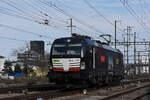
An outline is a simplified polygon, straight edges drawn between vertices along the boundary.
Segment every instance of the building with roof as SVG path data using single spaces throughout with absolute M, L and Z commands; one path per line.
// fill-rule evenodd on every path
M 0 57 L 0 71 L 1 73 L 4 68 L 5 57 L 1 56 Z

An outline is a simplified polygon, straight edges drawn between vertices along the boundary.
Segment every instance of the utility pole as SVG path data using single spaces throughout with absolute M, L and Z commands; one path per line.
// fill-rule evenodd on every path
M 140 52 L 138 52 L 138 74 L 140 74 Z
M 70 20 L 70 30 L 72 36 L 72 26 L 73 28 L 72 21 L 72 17 Z
M 73 27 L 76 27 L 74 26 L 73 26 L 72 22 L 72 18 L 68 20 L 70 20 L 70 25 L 66 27 L 70 27 L 70 33 L 72 37 L 73 31 Z
M 130 43 L 129 45 L 130 41 L 130 36 L 131 34 L 130 33 L 132 29 L 132 27 L 131 26 L 127 26 L 127 67 L 129 63 L 129 54 L 128 56 L 129 52 L 129 47 Z
M 134 32 L 134 61 L 135 73 L 136 71 L 136 32 Z
M 115 20 L 115 50 L 117 48 L 117 44 L 116 46 L 117 40 L 117 22 L 121 22 L 117 20 Z
M 126 53 L 127 57 L 127 67 L 129 62 L 128 56 L 128 52 L 129 40 L 129 34 L 128 25 L 127 27 L 127 55 Z
M 117 25 L 117 21 L 115 19 L 115 50 L 116 48 L 116 44 L 117 40 L 116 37 L 117 39 L 116 35 Z
M 126 54 L 125 49 L 126 49 L 124 45 L 124 64 L 125 62 L 125 52 Z M 124 38 L 124 44 L 125 42 L 125 36 Z
M 149 75 L 150 73 L 150 44 L 149 42 L 148 53 L 148 59 L 149 71 Z
M 128 66 L 130 62 L 128 61 L 131 60 L 132 60 L 135 66 L 135 70 L 136 74 L 141 72 L 143 66 L 145 66 L 147 68 L 149 65 L 149 75 L 150 73 L 150 41 L 144 41 L 146 40 L 140 41 L 139 41 L 135 38 L 137 38 L 137 34 L 135 31 L 133 35 L 131 32 L 131 28 L 133 27 L 129 26 L 126 26 L 128 27 L 124 30 L 126 30 L 126 34 L 122 34 L 123 40 L 125 41 L 118 41 L 115 43 L 116 42 L 111 42 L 110 45 L 115 46 L 115 45 L 119 46 L 123 46 L 124 48 L 124 60 L 126 64 L 126 66 Z M 138 51 L 137 45 L 138 47 L 141 46 L 145 46 L 149 47 L 149 49 L 145 51 L 141 51 Z M 142 63 L 141 61 L 141 57 L 143 56 L 147 57 L 148 55 L 149 62 L 145 63 Z M 130 58 L 129 56 L 129 48 L 131 45 L 133 48 L 133 50 L 132 50 L 134 54 L 132 55 L 130 55 L 130 56 L 134 58 Z M 148 53 L 144 55 L 141 54 L 144 52 L 144 53 Z M 139 52 L 143 52 L 142 53 L 141 53 Z M 132 35 L 132 39 L 131 37 Z M 140 49 L 142 49 L 141 47 Z

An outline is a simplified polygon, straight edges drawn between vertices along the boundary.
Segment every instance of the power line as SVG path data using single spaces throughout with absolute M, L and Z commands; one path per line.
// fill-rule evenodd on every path
M 77 26 L 76 24 L 76 28 L 81 31 L 91 36 L 91 33 L 87 32 L 87 31 L 81 28 L 77 27 Z M 98 38 L 100 34 L 96 33 L 93 34 L 98 35 Z M 51 3 L 49 4 L 52 6 L 54 5 L 52 3 Z M 125 32 L 118 28 L 119 30 L 125 33 Z M 70 7 L 65 5 L 67 9 L 68 8 Z M 106 18 L 110 23 L 112 22 L 110 21 Z M 60 0 L 59 3 L 61 3 Z M 113 24 L 114 23 L 110 24 L 113 25 Z M 56 6 L 55 4 L 54 7 L 55 6 Z M 58 1 L 59 0 L 57 0 L 57 1 Z M 91 4 L 91 6 L 92 6 L 92 5 Z M 104 17 L 105 17 L 105 16 L 104 15 Z M 103 31 L 103 33 L 104 33 L 104 32 Z
M 85 33 L 86 34 L 92 35 L 92 34 L 88 32 L 88 31 L 81 28 L 77 26 L 74 28 L 76 28 L 81 31 Z
M 4 27 L 18 31 L 25 32 L 26 33 L 35 35 L 41 37 L 50 38 L 52 38 L 45 35 L 42 35 L 38 33 L 31 32 L 26 30 L 17 28 L 10 26 L 2 24 L 0 24 L 0 27 Z
M 84 29 L 77 26 L 75 28 L 82 32 L 84 32 L 84 34 L 87 34 L 91 36 L 92 34 L 86 30 L 84 30 Z M 73 9 L 68 6 L 64 4 L 63 4 L 66 8 Z M 59 3 L 63 3 L 61 1 L 57 0 Z M 97 34 L 96 32 L 95 34 L 99 36 L 98 32 Z
M 0 13 L 10 16 L 22 19 L 34 22 L 37 22 L 35 23 L 46 25 L 53 28 L 59 28 L 59 29 L 61 28 L 57 26 L 60 25 L 58 26 L 62 25 L 57 23 L 58 24 L 54 25 L 55 22 L 54 21 L 53 25 L 50 25 L 48 20 L 47 19 L 48 22 L 46 24 L 45 21 L 47 20 L 41 21 L 35 20 L 28 18 L 26 18 L 26 17 L 15 14 L 13 14 L 5 12 L 0 12 Z M 65 26 L 64 24 L 63 28 Z M 52 22 L 52 21 L 51 20 L 51 22 Z
M 148 32 L 146 28 L 144 23 L 143 23 L 141 19 L 136 13 L 133 8 L 129 5 L 127 1 L 125 0 L 127 2 L 124 2 L 121 0 L 120 1 L 122 4 L 126 9 L 135 19 L 138 24 L 147 32 Z
M 1 39 L 13 40 L 17 41 L 26 42 L 28 41 L 24 40 L 13 38 L 8 37 L 0 36 Z M 0 32 L 0 34 L 1 34 L 1 33 Z
M 145 14 L 147 12 L 150 16 L 150 10 L 148 6 L 147 8 L 146 2 L 147 4 L 146 0 L 138 0 L 142 2 L 143 2 L 143 9 Z M 147 16 L 147 20 L 150 22 L 149 16 L 148 18 Z M 144 9 L 145 7 L 145 11 Z
M 80 20 L 77 18 L 73 16 L 68 13 L 65 12 L 65 11 L 53 4 L 52 5 L 52 1 L 51 3 L 50 1 L 51 5 L 47 4 L 49 3 L 43 2 L 40 0 L 39 0 L 40 2 L 46 5 L 51 8 L 52 8 L 65 15 L 73 19 L 84 26 L 89 27 L 87 28 L 92 29 L 99 33 L 105 33 L 101 31 L 93 26 L 90 25 L 85 22 Z
M 44 24 L 42 22 L 38 21 L 34 20 L 36 19 L 32 20 L 31 18 L 28 18 L 22 15 L 21 17 L 21 14 L 23 12 L 25 12 L 21 9 L 20 9 L 17 7 L 13 5 L 14 3 L 13 1 L 12 4 L 11 4 L 7 2 L 3 2 L 6 4 L 18 10 L 20 14 L 18 15 L 16 14 L 11 13 L 13 12 L 9 13 L 5 12 L 0 12 L 7 15 L 16 17 L 20 18 L 31 21 L 38 22 L 40 24 Z M 58 28 L 56 24 L 56 26 L 48 25 L 48 26 L 56 28 Z M 50 18 L 52 17 L 49 17 L 49 15 L 45 13 L 44 14 L 45 16 Z M 59 22 L 58 24 L 60 25 Z M 7 10 L 8 10 L 8 9 L 7 8 Z M 32 18 L 33 18 L 33 17 L 32 16 Z M 52 21 L 51 20 L 51 22 L 52 22 Z M 21 13 L 20 13 L 20 12 L 21 12 Z
M 15 2 L 11 1 L 7 2 L 2 0 L 0 1 L 8 5 L 13 8 L 14 8 L 18 11 L 22 13 L 24 16 L 28 16 L 34 19 L 36 19 L 40 20 L 38 19 L 43 20 L 43 16 L 42 18 L 36 17 L 34 16 L 37 15 L 35 12 L 31 12 L 35 14 L 34 15 L 27 12 L 25 12 L 29 10 L 27 10 L 25 11 L 17 7 Z M 39 15 L 38 14 L 38 16 L 39 16 Z M 40 17 L 41 17 L 41 16 L 40 15 Z
M 30 18 L 25 17 L 20 15 L 14 14 L 13 13 L 7 13 L 7 11 L 5 11 L 6 10 L 12 11 L 10 9 L 5 9 L 5 10 L 4 9 L 1 9 L 1 10 L 4 10 L 4 12 L 1 11 L 0 13 L 4 14 L 9 16 L 13 16 L 13 17 L 21 18 L 21 19 L 24 19 L 29 21 L 35 22 L 39 24 L 45 24 L 45 22 L 46 20 L 43 21 L 43 22 L 42 21 L 34 20 Z M 49 26 L 49 27 L 53 27 L 53 28 L 59 28 L 59 27 L 57 27 L 59 25 L 60 26 L 61 25 L 60 23 L 59 24 L 57 23 L 56 25 L 54 25 L 55 22 L 53 23 L 53 25 L 49 25 L 49 22 L 47 23 L 47 26 Z M 51 21 L 52 23 L 53 21 Z M 65 25 L 63 26 L 64 27 Z M 48 21 L 48 20 L 47 21 Z
M 39 13 L 34 12 L 30 10 L 30 12 L 42 18 L 47 19 L 47 17 L 42 15 L 43 14 L 39 14 L 40 12 L 39 10 Z M 28 5 L 34 9 L 36 10 L 38 10 L 34 8 L 36 7 L 33 6 L 25 0 L 22 0 L 24 3 Z
M 105 16 L 99 11 L 91 4 L 86 0 L 83 0 L 85 3 L 86 4 L 94 11 L 101 17 L 108 23 L 114 27 L 116 25 L 110 21 L 110 20 L 105 17 L 107 16 Z M 122 29 L 118 28 L 117 28 L 119 31 L 125 33 Z
M 85 3 L 86 4 L 92 9 L 101 17 L 104 19 L 110 24 L 114 26 L 114 24 L 109 20 L 101 13 L 93 6 L 86 0 L 83 0 Z
M 49 18 L 50 19 L 54 19 L 47 14 L 48 13 L 43 13 L 42 11 L 37 9 L 41 14 L 42 14 L 44 15 L 40 15 L 46 19 L 42 20 L 45 21 L 40 23 L 40 22 L 37 23 L 42 24 L 46 24 L 44 25 L 48 24 L 47 25 L 54 28 L 59 28 L 61 27 L 57 27 L 61 25 L 62 27 L 62 23 L 54 22 L 58 20 L 55 20 L 51 21 L 53 20 L 49 21 L 48 19 Z M 34 7 L 35 8 L 37 7 L 33 6 L 35 3 L 30 1 L 33 5 L 32 5 L 26 1 L 24 0 L 23 0 L 25 3 L 29 5 L 33 8 Z M 49 25 L 49 22 L 52 22 L 53 24 L 54 25 Z M 64 28 L 66 25 L 63 25 Z M 36 5 L 36 6 L 40 7 L 37 5 Z M 39 13 L 38 15 L 40 16 Z M 36 14 L 37 14 L 37 13 L 36 12 Z M 46 20 L 46 23 L 45 22 Z M 56 23 L 56 24 L 55 25 L 55 23 Z M 47 18 L 47 17 L 48 17 L 48 18 Z
M 38 4 L 36 4 L 37 2 L 35 3 L 35 2 L 32 2 L 32 0 L 30 0 L 30 2 L 32 5 L 38 9 L 40 8 L 41 10 L 40 11 L 45 16 L 48 17 L 48 20 L 50 20 L 50 22 L 52 22 L 54 24 L 55 23 L 55 26 L 54 27 L 56 28 L 57 27 L 58 28 L 58 26 L 62 26 L 65 27 L 66 26 L 66 21 L 60 19 L 60 17 L 58 18 L 50 16 L 48 12 L 45 12 L 46 10 L 45 9 L 47 9 L 46 7 L 43 6 L 41 7 L 41 5 L 40 6 Z M 51 24 L 50 26 L 52 26 Z M 46 8 L 44 9 L 44 8 Z
M 45 10 L 43 14 L 43 11 L 41 9 L 42 9 L 41 7 L 36 4 L 33 2 L 31 1 L 33 0 L 30 0 L 30 4 L 28 1 L 24 0 L 22 1 L 24 2 L 31 7 L 37 11 L 41 13 L 41 15 L 37 13 L 34 14 L 38 14 L 36 15 L 40 16 L 46 19 L 51 19 L 51 20 L 55 18 L 52 18 L 52 17 L 47 14 L 49 13 L 45 13 Z M 41 8 L 40 10 L 39 8 Z M 57 21 L 56 19 L 55 21 Z M 37 6 L 37 7 L 36 8 L 36 6 Z M 60 24 L 60 23 L 59 22 L 59 24 Z
M 7 2 L 3 0 L 0 0 L 0 2 L 1 2 L 10 6 L 10 7 L 14 8 L 23 14 L 25 14 L 25 16 L 28 16 L 33 18 L 34 19 L 40 19 L 36 17 L 31 14 L 30 14 L 27 12 L 26 12 L 19 8 L 15 6 L 15 3 L 11 1 Z
M 25 16 L 23 14 L 19 12 L 12 9 L 7 8 L 3 7 L 0 7 L 2 11 L 3 11 L 3 10 L 12 12 L 16 13 L 20 15 L 21 15 Z
M 38 10 L 45 16 L 50 18 L 48 19 L 54 19 L 56 21 L 63 22 L 61 23 L 66 23 L 66 21 L 62 20 L 61 19 L 59 15 L 59 18 L 54 17 L 50 16 L 48 12 L 45 11 L 48 10 L 49 11 L 45 6 L 41 6 L 40 4 L 40 6 L 36 3 L 39 3 L 37 2 L 42 3 L 38 1 L 36 2 L 32 2 L 34 1 L 30 0 L 30 2 L 36 9 L 40 9 Z M 51 13 L 52 12 L 50 12 L 50 13 Z
M 40 23 L 40 22 L 35 20 L 34 18 L 34 20 L 30 18 L 23 16 L 20 14 L 19 15 L 15 14 L 8 12 L 10 13 L 6 12 L 6 10 L 11 10 L 9 9 L 0 9 L 1 10 L 5 11 L 4 12 L 1 11 L 0 13 L 10 16 L 11 16 L 23 19 L 30 21 L 36 22 Z

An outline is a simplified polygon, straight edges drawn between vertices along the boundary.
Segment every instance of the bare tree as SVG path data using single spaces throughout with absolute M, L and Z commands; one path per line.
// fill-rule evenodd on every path
M 21 53 L 25 52 L 25 51 L 29 50 L 29 43 L 26 43 L 26 44 L 19 47 L 13 50 L 11 54 L 12 56 L 17 57 L 18 54 Z

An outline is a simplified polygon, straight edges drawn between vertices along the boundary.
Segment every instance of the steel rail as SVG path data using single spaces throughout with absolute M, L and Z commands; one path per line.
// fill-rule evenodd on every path
M 71 95 L 78 94 L 81 92 L 76 90 L 77 91 L 68 91 L 66 92 L 58 90 L 53 90 L 55 91 L 49 91 L 37 93 L 23 95 L 10 97 L 5 98 L 1 98 L 0 100 L 36 100 L 38 98 L 43 98 L 45 100 L 46 99 L 50 99 L 58 97 L 67 96 Z
M 118 93 L 114 93 L 114 94 L 108 96 L 101 99 L 98 100 L 110 100 L 118 97 L 125 94 L 131 93 L 135 91 L 139 90 L 143 88 L 149 87 L 150 85 L 150 83 L 147 84 L 139 87 L 138 87 L 130 89 L 128 89 Z M 135 100 L 136 100 L 136 99 L 135 98 Z
M 150 92 L 145 92 L 147 93 L 142 93 L 144 94 L 140 95 L 133 99 L 134 100 L 142 100 L 140 99 L 150 94 Z
M 23 91 L 23 90 L 34 91 L 38 91 L 42 90 L 40 91 L 45 90 L 50 90 L 58 88 L 59 87 L 54 86 L 56 85 L 48 84 L 43 84 L 39 85 L 30 85 L 18 86 L 10 87 L 0 88 L 0 94 L 9 93 L 7 92 L 19 93 Z

